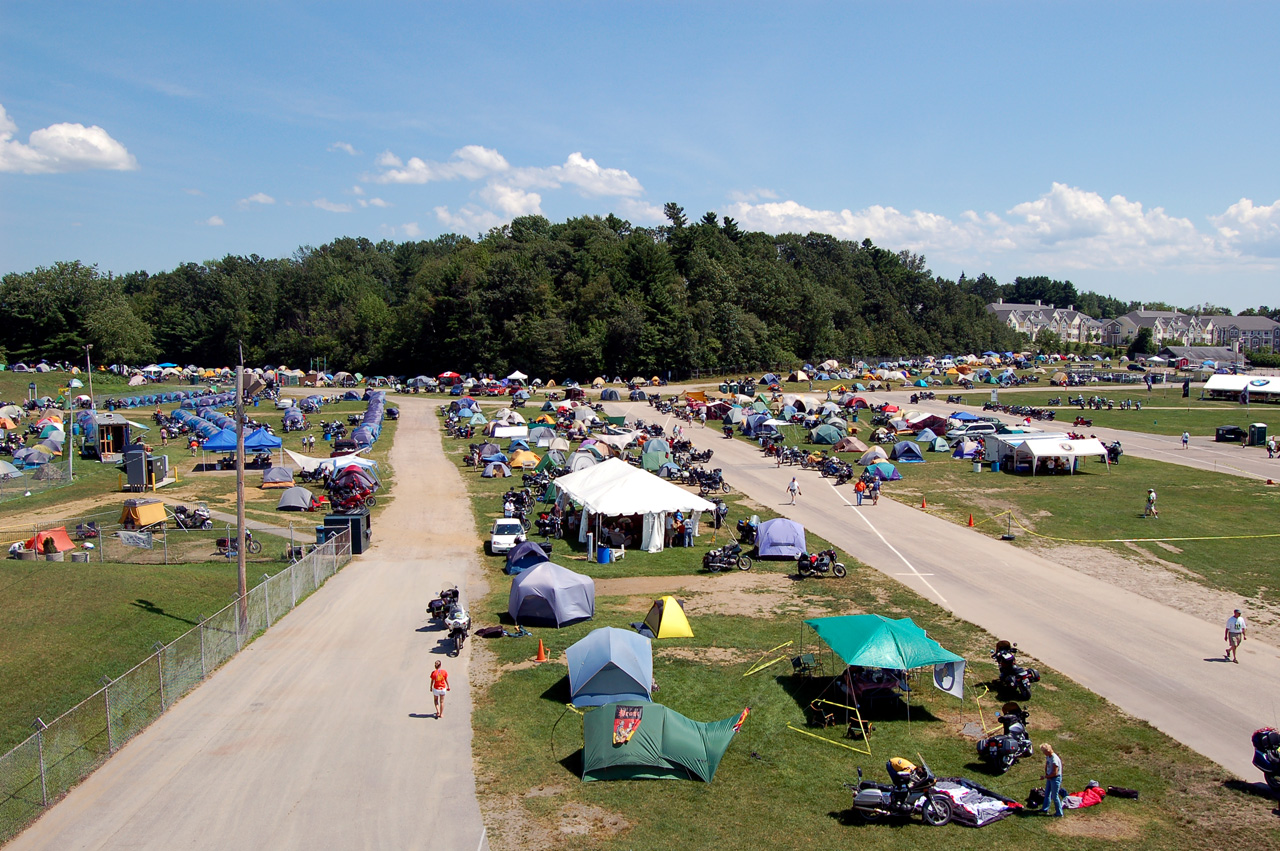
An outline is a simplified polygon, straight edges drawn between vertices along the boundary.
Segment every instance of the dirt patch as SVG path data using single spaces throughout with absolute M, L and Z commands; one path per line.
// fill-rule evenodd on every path
M 729 648 L 712 647 L 698 648 L 687 648 L 665 647 L 657 650 L 654 656 L 664 659 L 676 659 L 707 664 L 732 665 L 755 660 L 760 654 Z
M 560 812 L 559 833 L 568 835 L 614 836 L 630 828 L 631 823 L 619 815 L 597 806 L 579 803 L 569 803 Z
M 663 576 L 649 577 L 644 576 L 596 580 L 596 596 L 625 596 L 637 612 L 645 612 L 656 597 L 672 593 L 685 601 L 687 613 L 692 617 L 698 614 L 713 614 L 755 617 L 775 615 L 780 608 L 794 604 L 801 598 L 784 579 L 774 574 L 755 574 L 740 571 L 711 577 Z
M 1182 549 L 1164 542 L 1156 541 L 1155 545 L 1169 552 L 1177 554 L 1183 552 Z
M 525 793 L 524 797 L 528 798 L 547 797 L 555 796 L 563 793 L 567 791 L 567 787 L 553 784 L 548 786 L 538 786 L 531 789 Z
M 1141 838 L 1141 822 L 1131 816 L 1116 811 L 1099 809 L 1095 812 L 1088 811 L 1072 812 L 1060 819 L 1054 819 L 1048 829 L 1051 833 L 1062 836 L 1117 841 L 1132 841 Z
M 523 805 L 519 796 L 486 795 L 482 791 L 479 795 L 488 845 L 495 851 L 502 851 L 506 849 L 551 848 L 558 844 L 555 831 L 541 820 L 532 816 Z
M 1037 554 L 1078 571 L 1159 602 L 1211 623 L 1223 622 L 1232 609 L 1241 605 L 1241 595 L 1211 588 L 1198 581 L 1197 575 L 1172 562 L 1162 559 L 1140 546 L 1130 542 L 1123 553 L 1108 548 L 1079 545 L 1041 546 L 1032 548 Z M 1280 606 L 1268 605 L 1256 599 L 1246 601 L 1251 637 L 1256 636 L 1270 645 L 1280 641 Z M 1175 552 L 1176 548 L 1162 544 L 1165 550 Z

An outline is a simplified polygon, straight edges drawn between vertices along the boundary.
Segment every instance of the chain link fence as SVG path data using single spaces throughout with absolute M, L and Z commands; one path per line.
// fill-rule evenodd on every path
M 0 758 L 0 843 L 8 840 L 102 764 L 110 756 L 245 646 L 252 638 L 270 627 L 351 560 L 350 531 L 343 530 L 290 566 L 250 590 L 242 601 L 234 602 L 166 645 L 158 645 L 155 653 L 52 722 L 35 721 L 36 733 Z
M 29 466 L 7 475 L 0 474 L 0 502 L 68 485 L 73 482 L 71 462 L 65 461 L 52 461 L 36 466 Z

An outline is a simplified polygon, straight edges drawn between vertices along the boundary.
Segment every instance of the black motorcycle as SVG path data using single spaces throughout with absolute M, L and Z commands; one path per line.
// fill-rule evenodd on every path
M 756 543 L 759 522 L 753 515 L 753 518 L 749 518 L 740 519 L 737 523 L 737 531 L 740 542 L 745 544 L 752 545 Z
M 1252 743 L 1254 748 L 1253 765 L 1262 771 L 1267 785 L 1273 795 L 1280 799 L 1280 763 L 1280 731 L 1270 727 L 1266 727 L 1255 731 L 1252 736 Z
M 1014 702 L 1008 702 L 1002 708 L 1002 713 L 997 719 L 1002 725 L 1004 733 L 983 738 L 977 744 L 978 757 L 999 773 L 1003 773 L 1013 766 L 1020 758 L 1033 756 L 1033 745 L 1025 727 L 1029 713 Z
M 814 554 L 800 553 L 797 557 L 797 566 L 799 577 L 812 577 L 823 576 L 829 573 L 838 578 L 843 578 L 848 574 L 845 565 L 837 561 L 834 549 L 827 549 Z
M 1003 693 L 1014 693 L 1022 702 L 1031 698 L 1031 684 L 1041 681 L 1037 669 L 1023 667 L 1016 664 L 1017 648 L 1016 643 L 1000 640 L 990 655 L 997 662 L 999 669 L 999 690 Z
M 722 427 L 723 435 L 725 439 L 731 439 L 733 436 L 733 429 L 732 425 L 727 424 Z
M 936 778 L 927 765 L 921 763 L 912 774 L 905 790 L 898 790 L 891 785 L 862 780 L 862 769 L 858 768 L 859 784 L 844 784 L 853 794 L 852 813 L 865 822 L 872 823 L 887 817 L 906 819 L 918 811 L 926 825 L 943 826 L 951 821 L 953 813 L 952 801 L 950 797 L 934 790 Z
M 743 571 L 750 570 L 753 563 L 752 559 L 744 554 L 741 544 L 735 542 L 716 549 L 711 550 L 704 554 L 703 561 L 703 568 L 710 572 L 717 572 L 726 571 L 736 568 Z
M 456 586 L 452 586 L 439 592 L 439 596 L 429 602 L 427 611 L 432 620 L 443 620 L 452 607 L 458 603 L 459 597 L 459 592 Z

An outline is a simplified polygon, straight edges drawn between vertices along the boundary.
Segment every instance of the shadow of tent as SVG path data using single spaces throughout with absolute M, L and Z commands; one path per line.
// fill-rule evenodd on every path
M 580 747 L 558 761 L 564 769 L 576 777 L 581 777 L 583 772 L 583 749 Z
M 569 703 L 571 699 L 570 682 L 567 672 L 544 691 L 540 696 L 543 700 L 548 700 L 561 705 Z
M 838 704 L 848 703 L 845 693 L 836 687 L 836 679 L 823 676 L 806 677 L 794 674 L 783 674 L 775 677 L 775 681 L 793 699 L 804 714 L 807 724 L 811 722 L 815 711 L 810 708 L 810 702 L 820 697 Z M 909 706 L 901 693 L 895 691 L 864 702 L 859 708 L 865 721 L 886 721 L 905 720 L 926 722 L 940 720 L 925 707 L 917 703 Z M 849 712 L 837 706 L 825 705 L 825 711 L 834 713 L 837 724 L 847 724 Z M 916 677 L 917 686 L 913 686 L 913 691 L 924 678 Z
M 1223 782 L 1224 787 L 1233 791 L 1240 792 L 1251 796 L 1274 801 L 1276 797 L 1265 782 L 1251 782 L 1235 779 L 1229 779 Z

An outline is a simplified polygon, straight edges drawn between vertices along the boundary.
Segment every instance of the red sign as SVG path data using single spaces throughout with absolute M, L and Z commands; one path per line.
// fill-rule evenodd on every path
M 641 724 L 643 707 L 639 706 L 617 705 L 615 709 L 615 715 L 613 741 L 615 745 L 626 744 Z

